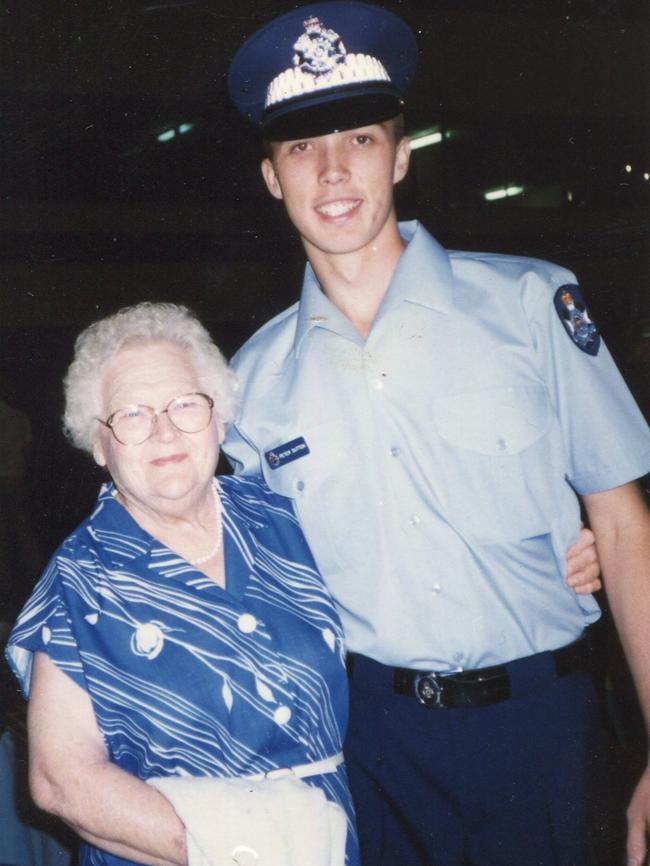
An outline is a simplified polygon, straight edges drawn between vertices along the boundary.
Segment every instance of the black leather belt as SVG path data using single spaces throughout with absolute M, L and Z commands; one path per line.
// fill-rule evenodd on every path
M 387 669 L 393 673 L 392 689 L 395 693 L 414 696 L 424 707 L 440 709 L 480 707 L 504 701 L 511 697 L 511 680 L 507 663 L 493 666 L 448 674 L 402 668 Z M 579 639 L 568 645 L 549 653 L 557 676 L 561 677 L 579 671 L 591 671 L 593 667 L 593 642 L 588 629 Z M 348 656 L 348 669 L 350 676 L 354 676 L 354 654 Z M 514 665 L 526 660 L 518 660 Z

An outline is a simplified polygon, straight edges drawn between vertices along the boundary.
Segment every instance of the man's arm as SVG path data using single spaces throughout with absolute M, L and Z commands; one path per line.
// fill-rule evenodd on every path
M 650 513 L 637 483 L 629 483 L 611 490 L 583 497 L 590 523 L 595 535 L 607 596 L 634 679 L 647 730 L 650 731 Z M 629 866 L 641 866 L 647 853 L 647 834 L 650 827 L 650 760 L 633 795 L 628 811 L 628 839 L 627 846 Z

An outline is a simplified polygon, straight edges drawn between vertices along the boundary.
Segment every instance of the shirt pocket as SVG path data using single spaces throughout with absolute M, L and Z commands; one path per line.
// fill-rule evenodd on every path
M 519 385 L 444 396 L 434 401 L 433 410 L 434 425 L 441 439 L 445 458 L 442 469 L 446 477 L 447 506 L 451 520 L 462 533 L 477 541 L 488 542 L 515 541 L 548 533 L 551 526 L 549 511 L 552 505 L 544 494 L 547 485 L 538 486 L 537 479 L 545 470 L 551 471 L 550 439 L 548 435 L 553 419 L 546 388 L 535 385 Z

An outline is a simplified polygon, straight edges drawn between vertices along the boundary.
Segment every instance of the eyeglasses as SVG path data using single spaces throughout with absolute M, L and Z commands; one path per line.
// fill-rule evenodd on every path
M 96 419 L 110 430 L 117 441 L 125 445 L 139 445 L 146 441 L 153 433 L 156 427 L 158 416 L 166 414 L 173 425 L 179 430 L 186 433 L 197 433 L 207 428 L 211 420 L 214 401 L 207 395 L 199 392 L 180 395 L 172 399 L 163 410 L 159 411 L 149 406 L 136 404 L 125 406 L 112 413 L 106 420 Z

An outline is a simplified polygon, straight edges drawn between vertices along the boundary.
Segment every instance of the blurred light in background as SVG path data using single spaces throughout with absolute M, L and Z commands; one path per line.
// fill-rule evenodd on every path
M 415 150 L 442 142 L 443 138 L 443 134 L 438 129 L 421 133 L 415 133 L 413 137 L 410 138 L 411 150 Z
M 178 134 L 183 135 L 189 133 L 194 127 L 193 123 L 186 122 L 178 125 L 178 127 L 172 127 L 156 135 L 157 141 L 163 143 L 175 138 L 178 131 Z
M 524 187 L 512 185 L 507 187 L 503 187 L 487 191 L 484 194 L 484 198 L 488 201 L 494 201 L 522 194 L 524 191 Z

